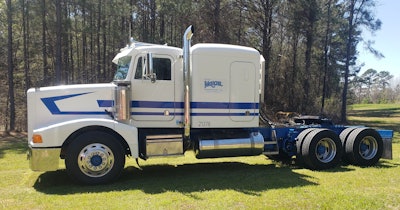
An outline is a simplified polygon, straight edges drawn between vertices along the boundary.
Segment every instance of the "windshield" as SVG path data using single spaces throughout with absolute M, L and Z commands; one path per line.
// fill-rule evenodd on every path
M 117 68 L 116 72 L 114 76 L 114 80 L 125 80 L 127 76 L 131 60 L 131 56 L 125 56 L 118 59 Z

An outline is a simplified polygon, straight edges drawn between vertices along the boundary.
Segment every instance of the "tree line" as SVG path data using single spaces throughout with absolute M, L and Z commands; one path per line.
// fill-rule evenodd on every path
M 0 92 L 0 129 L 9 130 L 26 130 L 26 89 L 34 87 L 65 84 L 111 82 L 114 71 L 111 59 L 127 43 L 130 36 L 139 41 L 182 47 L 182 33 L 188 25 L 195 25 L 194 43 L 210 42 L 243 45 L 256 48 L 265 57 L 265 108 L 274 111 L 284 110 L 310 114 L 327 114 L 346 122 L 346 105 L 349 97 L 353 97 L 352 91 L 349 95 L 347 90 L 352 87 L 351 78 L 358 73 L 356 45 L 363 42 L 367 44 L 372 53 L 381 56 L 373 47 L 369 40 L 363 40 L 361 32 L 364 28 L 372 32 L 380 29 L 381 21 L 374 16 L 375 0 L 171 0 L 5 0 L 0 3 L 0 48 L 2 56 L 0 58 L 0 88 L 7 91 Z
M 356 103 L 392 103 L 400 101 L 400 84 L 398 84 L 394 87 L 391 87 L 389 81 L 394 77 L 387 71 L 378 71 L 374 69 L 369 69 L 359 76 L 358 75 L 353 78 L 351 82 L 351 92 L 353 95 L 352 99 Z

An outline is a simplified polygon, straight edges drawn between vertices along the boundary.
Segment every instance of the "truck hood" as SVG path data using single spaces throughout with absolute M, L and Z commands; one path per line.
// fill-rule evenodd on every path
M 57 122 L 63 121 L 90 117 L 93 118 L 110 118 L 105 110 L 112 111 L 113 103 L 113 96 L 116 85 L 111 83 L 104 84 L 95 84 L 73 85 L 68 85 L 37 88 L 32 88 L 27 91 L 28 103 L 28 128 L 36 129 L 42 127 L 50 125 Z

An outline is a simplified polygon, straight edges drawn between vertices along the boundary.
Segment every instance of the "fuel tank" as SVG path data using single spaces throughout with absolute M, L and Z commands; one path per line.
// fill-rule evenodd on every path
M 246 156 L 250 156 L 262 154 L 264 146 L 264 139 L 262 135 L 258 132 L 250 133 L 248 138 L 243 138 L 221 139 L 198 139 L 198 149 L 196 153 L 196 158 L 204 158 L 225 157 Z

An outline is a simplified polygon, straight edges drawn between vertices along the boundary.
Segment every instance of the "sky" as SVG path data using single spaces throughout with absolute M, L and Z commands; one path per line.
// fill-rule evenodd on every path
M 358 46 L 359 55 L 358 58 L 358 62 L 366 64 L 362 68 L 360 74 L 371 68 L 380 71 L 388 71 L 394 76 L 396 81 L 400 80 L 400 0 L 376 0 L 377 3 L 375 11 L 375 17 L 382 21 L 382 25 L 380 30 L 375 32 L 375 35 L 371 35 L 370 31 L 363 31 L 363 39 L 367 40 L 371 40 L 375 41 L 374 48 L 383 54 L 385 58 L 377 58 L 370 53 L 364 48 L 362 42 Z

